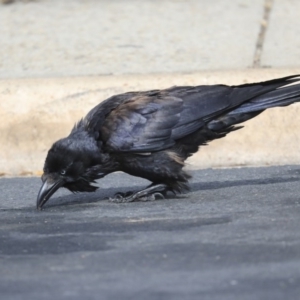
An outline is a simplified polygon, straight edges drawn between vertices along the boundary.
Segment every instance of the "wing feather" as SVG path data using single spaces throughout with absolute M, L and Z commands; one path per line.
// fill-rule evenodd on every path
M 178 98 L 167 96 L 162 98 L 145 95 L 140 95 L 132 98 L 130 101 L 120 105 L 108 115 L 101 129 L 101 135 L 108 148 L 113 151 L 120 152 L 143 152 L 156 151 L 174 145 L 175 142 L 172 138 L 172 131 L 178 122 L 182 108 L 183 100 Z
M 91 128 L 96 128 L 100 131 L 99 138 L 110 151 L 121 152 L 143 152 L 158 151 L 172 146 L 179 140 L 198 130 L 211 121 L 241 106 L 241 110 L 247 107 L 247 102 L 250 101 L 290 83 L 296 82 L 295 76 L 283 78 L 264 82 L 235 86 L 218 85 L 210 86 L 199 86 L 191 87 L 187 86 L 175 87 L 164 90 L 156 90 L 145 92 L 134 92 L 112 97 L 110 100 L 106 100 L 105 105 L 100 105 L 93 110 L 88 116 L 90 116 L 88 124 L 92 124 Z

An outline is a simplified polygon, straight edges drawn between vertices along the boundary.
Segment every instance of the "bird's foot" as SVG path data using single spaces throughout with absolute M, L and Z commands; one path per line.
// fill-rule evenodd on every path
M 109 197 L 108 200 L 112 202 L 119 203 L 128 202 L 130 201 L 124 201 L 124 199 L 126 199 L 133 195 L 134 193 L 133 191 L 129 191 L 124 193 L 123 192 L 119 192 L 114 195 L 113 198 Z
M 123 192 L 119 192 L 114 195 L 114 198 L 125 198 L 130 196 L 134 194 L 134 193 L 133 191 L 129 191 L 124 193 Z
M 133 193 L 134 192 L 120 193 L 115 194 L 114 198 L 110 198 L 108 199 L 112 202 L 119 203 L 124 203 L 138 201 L 153 201 L 159 199 L 163 199 L 165 198 L 164 193 L 166 190 L 167 186 L 163 184 L 160 184 L 156 185 L 152 185 L 149 187 L 143 190 Z

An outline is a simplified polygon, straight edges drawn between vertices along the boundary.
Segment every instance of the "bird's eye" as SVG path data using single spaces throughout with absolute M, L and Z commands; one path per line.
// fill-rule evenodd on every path
M 61 170 L 60 174 L 63 175 L 67 174 L 66 173 L 66 170 Z

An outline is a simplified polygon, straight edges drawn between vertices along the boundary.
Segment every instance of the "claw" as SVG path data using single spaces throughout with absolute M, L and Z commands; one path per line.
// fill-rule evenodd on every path
M 164 195 L 161 193 L 157 192 L 149 195 L 147 195 L 143 197 L 139 198 L 139 200 L 145 202 L 150 201 L 154 201 L 160 199 L 165 199 Z
M 122 203 L 124 198 L 125 197 L 120 196 L 122 195 L 117 194 L 113 196 L 115 197 L 111 198 L 111 197 L 107 199 L 111 202 L 118 203 Z
M 123 192 L 119 192 L 114 195 L 114 197 L 121 197 L 125 198 L 130 196 L 134 194 L 134 192 L 133 191 L 129 191 L 124 193 Z
M 114 195 L 114 198 L 109 198 L 109 201 L 116 203 L 125 203 L 137 201 L 153 201 L 159 199 L 165 199 L 164 193 L 167 187 L 163 184 L 159 184 L 147 188 L 143 190 L 139 191 L 135 193 L 131 192 L 123 193 L 118 193 Z
M 153 194 L 154 198 L 154 200 L 163 199 L 161 200 L 165 199 L 165 195 L 162 193 L 156 192 L 158 193 L 155 193 Z
M 113 198 L 109 198 L 109 201 L 116 203 L 119 203 L 130 202 L 132 201 L 128 201 L 127 198 L 129 198 L 135 193 L 131 191 L 127 192 L 124 192 L 126 193 L 120 192 L 115 194 Z

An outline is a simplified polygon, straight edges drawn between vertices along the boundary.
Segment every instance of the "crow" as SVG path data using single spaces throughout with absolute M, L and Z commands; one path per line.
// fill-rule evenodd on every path
M 92 183 L 108 174 L 117 171 L 122 171 L 129 174 L 147 179 L 152 183 L 141 191 L 116 194 L 112 201 L 119 202 L 146 201 L 164 197 L 167 192 L 179 193 L 188 190 L 188 181 L 190 177 L 183 169 L 185 160 L 194 153 L 198 151 L 199 146 L 205 145 L 210 141 L 224 137 L 229 133 L 244 126 L 235 126 L 258 115 L 268 108 L 289 105 L 300 100 L 300 75 L 293 75 L 287 77 L 256 83 L 233 86 L 221 85 L 177 86 L 162 90 L 156 90 L 137 92 L 130 92 L 110 97 L 93 108 L 88 114 L 75 125 L 68 136 L 55 142 L 49 150 L 45 161 L 42 178 L 43 183 L 37 196 L 37 208 L 40 209 L 60 186 L 66 188 L 72 192 L 93 192 L 98 188 Z

